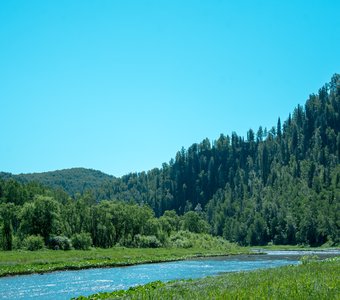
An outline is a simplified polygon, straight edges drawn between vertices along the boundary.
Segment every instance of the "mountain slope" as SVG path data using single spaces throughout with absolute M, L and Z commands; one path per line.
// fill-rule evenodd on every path
M 267 130 L 260 127 L 256 132 L 249 130 L 246 140 L 235 133 L 230 136 L 221 135 L 213 144 L 207 139 L 198 144 L 194 144 L 186 150 L 182 149 L 169 164 L 163 164 L 163 168 L 137 174 L 129 174 L 116 181 L 112 186 L 106 186 L 102 195 L 127 201 L 147 202 L 159 216 L 166 210 L 174 209 L 181 214 L 187 211 L 204 209 L 214 234 L 222 235 L 230 240 L 245 244 L 255 245 L 270 242 L 284 244 L 307 243 L 311 245 L 320 245 L 327 241 L 340 242 L 340 236 L 340 107 L 340 74 L 335 74 L 329 83 L 322 87 L 317 93 L 310 96 L 304 107 L 299 105 L 283 123 L 279 118 L 275 127 Z
M 72 195 L 91 189 L 97 200 L 110 199 L 149 204 L 157 216 L 161 216 L 167 210 L 174 210 L 179 214 L 194 211 L 204 217 L 210 223 L 212 233 L 246 245 L 262 245 L 271 242 L 278 244 L 308 244 L 314 246 L 326 243 L 333 244 L 340 243 L 340 76 L 335 74 L 329 83 L 325 85 L 315 94 L 310 95 L 304 106 L 297 106 L 283 123 L 279 117 L 277 124 L 270 129 L 260 127 L 256 132 L 250 129 L 245 138 L 234 133 L 230 136 L 221 134 L 217 140 L 212 142 L 207 139 L 198 144 L 194 144 L 186 150 L 182 148 L 168 164 L 164 163 L 162 168 L 139 173 L 132 173 L 119 178 L 115 178 L 94 170 L 74 169 L 36 174 L 15 175 L 14 178 L 23 182 L 34 180 L 53 187 L 62 187 Z M 5 172 L 3 177 L 10 177 Z
M 100 188 L 105 182 L 112 181 L 114 177 L 97 170 L 82 168 L 72 168 L 70 169 L 66 169 L 53 171 L 49 172 L 35 173 L 14 175 L 9 173 L 0 173 L 0 178 L 7 179 L 11 178 L 23 183 L 35 181 L 52 188 L 61 188 L 63 189 L 72 196 L 78 193 L 82 194 L 87 190 L 96 190 Z

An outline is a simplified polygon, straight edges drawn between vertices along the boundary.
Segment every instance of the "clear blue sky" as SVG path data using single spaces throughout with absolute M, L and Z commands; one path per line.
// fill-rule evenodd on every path
M 74 167 L 84 167 L 96 169 L 118 176 L 134 171 L 148 170 L 170 160 L 182 146 L 186 147 L 205 138 L 217 139 L 220 133 L 229 134 L 233 131 L 244 136 L 249 128 L 257 130 L 260 125 L 272 127 L 280 116 L 283 121 L 298 103 L 303 104 L 310 94 L 316 92 L 336 72 L 340 73 L 340 0 L 300 1 L 201 1 L 197 0 L 145 1 L 104 1 L 18 0 L 13 1 L 0 1 L 0 96 L 1 118 L 0 143 L 0 170 L 15 173 L 39 172 Z

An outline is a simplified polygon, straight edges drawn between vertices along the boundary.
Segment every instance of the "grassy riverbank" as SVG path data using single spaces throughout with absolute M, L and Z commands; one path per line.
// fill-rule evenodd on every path
M 230 273 L 214 277 L 210 277 L 196 280 L 173 281 L 168 283 L 156 282 L 122 291 L 96 294 L 89 297 L 81 297 L 77 299 L 190 299 L 340 299 L 340 278 L 339 274 L 340 266 L 340 257 L 322 261 L 315 261 L 309 262 L 296 266 L 289 266 L 272 269 L 235 273 Z
M 250 249 L 239 247 L 224 240 L 212 237 L 208 235 L 198 235 L 191 238 L 197 238 L 192 247 L 188 248 L 128 248 L 118 247 L 107 249 L 100 249 L 98 248 L 85 251 L 81 250 L 57 251 L 51 250 L 29 251 L 0 251 L 0 276 L 4 276 L 21 274 L 40 273 L 61 270 L 71 270 L 91 268 L 106 267 L 123 266 L 144 263 L 149 263 L 165 261 L 183 260 L 189 258 L 206 256 L 229 255 L 249 252 Z
M 254 246 L 248 247 L 252 250 L 259 250 L 278 251 L 290 251 L 294 250 L 299 251 L 315 251 L 334 250 L 339 250 L 340 248 L 339 246 L 334 246 L 330 247 L 329 245 L 325 245 L 318 247 L 312 247 L 304 245 L 267 245 L 265 246 Z

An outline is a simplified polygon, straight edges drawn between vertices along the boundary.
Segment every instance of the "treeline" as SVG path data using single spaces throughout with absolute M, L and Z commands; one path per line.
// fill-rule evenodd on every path
M 198 144 L 194 144 L 185 151 L 184 147 L 169 164 L 163 164 L 162 168 L 136 174 L 130 174 L 114 180 L 114 182 L 103 186 L 96 193 L 98 199 L 115 198 L 121 200 L 149 204 L 159 217 L 164 211 L 174 209 L 179 215 L 192 210 L 199 205 L 205 210 L 213 233 L 244 245 L 261 245 L 270 242 L 277 244 L 300 244 L 320 245 L 326 242 L 340 243 L 340 170 L 339 166 L 340 150 L 340 75 L 335 73 L 330 83 L 323 86 L 317 94 L 311 94 L 304 107 L 299 105 L 283 123 L 279 118 L 275 127 L 268 129 L 260 127 L 256 132 L 250 129 L 245 139 L 234 133 L 230 136 L 221 135 L 217 140 L 211 143 L 207 138 Z
M 110 200 L 98 203 L 90 192 L 76 199 L 71 198 L 65 193 L 47 188 L 35 183 L 21 184 L 13 180 L 0 180 L 0 226 L 1 232 L 0 245 L 3 250 L 22 249 L 36 250 L 46 246 L 52 249 L 58 249 L 67 250 L 73 247 L 77 249 L 87 249 L 91 246 L 106 248 L 115 246 L 138 247 L 160 247 L 164 246 L 181 247 L 191 247 L 192 243 L 181 230 L 197 233 L 209 233 L 211 230 L 209 225 L 205 220 L 204 214 L 200 211 L 195 212 L 191 211 L 179 217 L 175 211 L 167 211 L 160 218 L 156 218 L 152 209 L 147 205 Z

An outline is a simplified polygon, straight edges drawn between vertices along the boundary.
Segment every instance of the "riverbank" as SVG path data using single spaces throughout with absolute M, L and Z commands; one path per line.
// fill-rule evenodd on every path
M 137 299 L 256 299 L 339 299 L 340 291 L 340 278 L 339 274 L 340 264 L 340 257 L 321 261 L 307 261 L 297 266 L 289 266 L 272 269 L 262 270 L 247 272 L 231 273 L 195 280 L 182 280 L 165 283 L 159 282 L 155 282 L 142 286 L 135 287 L 125 291 L 122 290 L 109 293 L 101 293 L 86 297 L 79 297 L 78 300 L 91 299 L 116 299 L 120 298 Z
M 118 247 L 107 249 L 101 249 L 97 248 L 85 251 L 81 250 L 58 251 L 52 250 L 30 251 L 0 251 L 0 277 L 6 276 L 39 273 L 43 273 L 64 270 L 78 270 L 82 269 L 125 266 L 146 263 L 152 263 L 183 260 L 197 257 L 220 256 L 242 254 L 249 253 L 249 249 L 230 244 L 226 249 L 216 248 L 179 248 L 128 248 Z
M 260 250 L 267 251 L 314 251 L 335 250 L 340 250 L 340 246 L 333 246 L 331 247 L 326 245 L 318 247 L 312 247 L 304 245 L 267 245 L 265 246 L 253 246 L 249 247 L 252 251 L 256 251 Z

